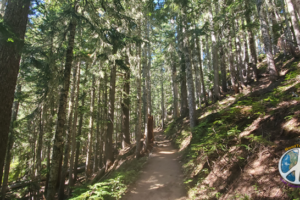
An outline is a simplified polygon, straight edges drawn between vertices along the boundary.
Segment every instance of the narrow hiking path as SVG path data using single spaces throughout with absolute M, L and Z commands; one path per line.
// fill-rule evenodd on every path
M 165 139 L 161 132 L 155 132 L 155 145 L 147 163 L 139 176 L 138 180 L 130 187 L 128 193 L 121 200 L 184 200 L 186 196 L 186 192 L 184 188 L 183 181 L 183 175 L 179 161 L 179 155 L 177 150 L 172 146 L 170 141 Z

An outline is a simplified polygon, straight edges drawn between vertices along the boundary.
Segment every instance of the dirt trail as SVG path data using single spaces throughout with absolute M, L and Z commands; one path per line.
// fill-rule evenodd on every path
M 178 159 L 179 156 L 176 149 L 172 146 L 169 140 L 165 140 L 165 137 L 160 134 L 161 133 L 156 133 L 155 139 L 156 143 L 147 163 L 139 176 L 138 180 L 130 187 L 128 193 L 121 200 L 182 200 L 186 199 L 186 192 L 184 188 L 183 181 L 183 176 L 180 165 Z

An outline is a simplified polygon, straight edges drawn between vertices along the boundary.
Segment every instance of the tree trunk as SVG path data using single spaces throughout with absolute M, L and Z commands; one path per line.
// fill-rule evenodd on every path
M 6 158 L 4 171 L 4 175 L 1 193 L 2 197 L 2 200 L 5 200 L 6 193 L 7 189 L 9 173 L 10 172 L 10 168 L 12 153 L 11 151 L 14 143 L 14 124 L 17 119 L 19 107 L 19 101 L 17 98 L 13 104 L 12 115 L 10 123 L 10 132 L 7 150 L 6 153 Z M 21 90 L 21 84 L 18 84 L 16 93 L 19 94 L 20 94 Z
M 83 107 L 84 109 L 85 103 L 86 94 L 84 91 L 82 97 L 81 101 L 81 105 L 79 110 L 80 116 L 78 128 L 78 132 L 77 137 L 78 139 L 82 134 L 82 130 L 84 114 Z M 76 171 L 78 164 L 80 152 L 81 142 L 79 139 L 76 144 L 75 160 L 74 165 L 74 169 L 73 167 L 74 173 L 74 179 L 73 184 L 75 184 L 77 179 L 77 169 Z M 86 78 L 85 79 L 86 81 Z
M 50 168 L 51 162 L 50 164 L 51 154 L 51 146 L 50 141 L 48 145 L 47 143 L 47 173 L 46 178 L 45 189 L 44 193 L 47 194 L 48 188 L 49 179 L 50 175 Z
M 165 108 L 164 103 L 165 105 L 164 94 L 164 72 L 163 67 L 162 65 L 161 72 L 161 117 L 162 129 L 164 129 L 164 124 L 165 122 L 164 123 L 165 115 Z
M 294 7 L 295 13 L 298 14 L 298 20 L 300 17 L 300 0 L 292 0 L 292 3 Z
M 230 33 L 229 38 L 229 43 L 228 47 L 229 51 L 230 56 L 229 54 L 230 71 L 231 81 L 232 87 L 235 93 L 239 93 L 238 83 L 237 82 L 236 73 L 234 65 L 234 58 L 233 51 L 232 38 L 231 34 L 233 33 Z
M 143 78 L 144 86 L 143 97 L 144 115 L 144 141 L 143 150 L 145 153 L 148 147 L 148 112 L 149 114 L 148 105 L 148 79 L 147 81 L 148 73 L 147 54 L 146 43 L 143 49 Z
M 101 121 L 100 117 L 101 111 L 101 80 L 99 77 L 98 86 L 98 94 L 97 107 L 97 111 L 96 128 L 96 146 L 94 154 L 93 172 L 95 173 L 96 172 L 100 169 L 99 159 L 101 159 L 101 163 L 102 161 L 101 157 L 102 157 L 100 146 L 101 147 L 100 143 L 102 142 L 100 128 Z M 101 66 L 100 69 L 101 71 Z
M 246 72 L 246 82 L 249 83 L 251 78 L 250 75 L 250 71 L 249 58 L 248 45 L 246 33 L 243 33 L 244 47 L 244 61 Z
M 273 23 L 272 19 L 270 15 L 269 10 L 270 5 L 269 4 L 269 0 L 266 0 L 265 11 L 266 9 L 266 21 L 268 25 L 268 29 L 270 34 L 271 43 L 270 47 L 271 45 L 271 51 L 273 54 L 273 55 L 277 54 L 275 52 L 275 48 L 273 47 L 274 41 Z
M 114 162 L 113 145 L 112 137 L 114 132 L 114 112 L 115 94 L 116 74 L 116 65 L 113 65 L 111 69 L 110 82 L 109 96 L 108 113 L 108 120 L 106 141 L 105 145 L 106 163 L 106 171 L 108 170 L 113 163 Z
M 224 93 L 227 92 L 227 84 L 226 69 L 226 62 L 224 49 L 223 45 L 220 45 L 220 55 L 221 61 L 220 65 L 221 71 L 222 87 L 222 90 Z
M 276 68 L 271 46 L 271 42 L 268 30 L 268 26 L 265 17 L 265 12 L 264 14 L 263 4 L 264 0 L 257 0 L 257 8 L 260 20 L 261 28 L 262 35 L 264 43 L 266 55 L 267 55 L 268 67 L 268 68 L 270 75 L 270 80 L 276 80 L 278 76 L 278 73 Z
M 91 95 L 90 112 L 90 119 L 89 126 L 90 130 L 88 134 L 87 146 L 86 151 L 87 149 L 86 160 L 86 168 L 85 170 L 86 182 L 88 179 L 92 174 L 92 170 L 91 159 L 93 143 L 93 127 L 94 117 L 93 115 L 94 111 L 94 107 L 95 89 L 95 75 L 92 75 L 92 82 Z M 113 119 L 112 120 L 113 122 Z
M 297 18 L 294 7 L 292 3 L 292 0 L 286 0 L 287 2 L 288 9 L 291 16 L 291 20 L 293 25 L 295 36 L 298 48 L 300 51 L 300 31 L 299 20 Z M 298 6 L 300 6 L 299 4 Z
M 74 183 L 74 174 L 76 170 L 76 168 L 74 171 L 74 163 L 76 147 L 76 129 L 78 114 L 79 96 L 80 78 L 80 62 L 78 62 L 77 68 L 76 87 L 76 92 L 75 90 L 76 96 L 74 111 L 74 120 L 73 122 L 71 134 L 72 134 L 72 144 L 70 160 L 69 175 L 68 195 L 69 197 L 71 194 L 71 187 L 73 187 Z
M 200 79 L 202 84 L 200 85 L 202 86 L 203 98 L 205 105 L 208 106 L 208 102 L 206 96 L 206 92 L 204 79 L 203 70 L 202 49 L 202 41 L 200 37 L 200 41 L 196 35 L 197 52 L 198 50 L 199 57 L 198 55 L 199 60 L 200 70 L 199 69 L 200 73 Z
M 65 181 L 68 165 L 69 157 L 69 153 L 70 145 L 72 138 L 72 133 L 73 123 L 72 125 L 73 119 L 73 111 L 74 99 L 76 84 L 76 78 L 77 68 L 73 68 L 73 81 L 71 91 L 71 95 L 69 100 L 68 117 L 68 125 L 65 146 L 64 156 L 64 160 L 61 174 L 60 181 L 58 196 L 59 200 L 63 200 L 64 199 Z
M 148 93 L 148 114 L 150 115 L 152 114 L 152 110 L 151 95 L 151 73 L 150 75 L 151 67 L 151 60 L 152 56 L 150 55 L 152 55 L 151 48 L 150 39 L 149 35 L 151 30 L 151 24 L 149 23 L 148 22 L 147 35 L 149 42 L 148 46 L 147 44 L 148 50 L 148 71 L 147 69 L 148 74 L 146 78 L 146 80 L 148 88 L 147 87 Z
M 130 99 L 129 95 L 130 89 L 130 72 L 129 70 L 125 72 L 124 80 L 123 93 L 123 101 L 121 105 L 122 111 L 122 147 L 124 148 L 130 145 L 130 121 L 129 119 L 130 115 L 129 111 L 130 105 Z
M 184 51 L 186 68 L 186 77 L 188 89 L 188 101 L 189 111 L 190 125 L 191 129 L 195 127 L 196 123 L 195 116 L 195 106 L 194 91 L 194 87 L 192 71 L 191 60 L 190 54 L 190 50 L 187 32 L 187 24 L 185 14 L 184 12 L 183 18 L 184 26 L 182 30 L 183 42 Z M 186 8 L 183 9 L 186 10 Z
M 47 194 L 48 187 L 50 175 L 50 170 L 51 162 L 50 164 L 51 156 L 51 139 L 53 136 L 52 132 L 53 130 L 53 120 L 55 113 L 54 96 L 52 96 L 50 100 L 50 117 L 49 117 L 47 125 L 48 129 L 47 128 L 48 136 L 47 153 L 47 172 L 46 179 L 45 190 L 44 194 Z
M 211 26 L 212 26 L 213 31 L 211 32 L 212 48 L 213 65 L 214 75 L 214 99 L 213 97 L 214 102 L 215 102 L 220 99 L 219 82 L 219 71 L 218 67 L 219 63 L 218 40 L 218 34 L 217 36 L 218 25 L 215 25 L 213 21 L 212 12 L 210 9 L 210 16 L 212 24 Z
M 242 59 L 242 55 L 241 44 L 240 40 L 241 42 L 239 35 L 236 35 L 235 30 L 234 33 L 235 43 L 236 47 L 235 45 L 236 51 L 236 57 L 238 60 L 237 65 L 238 63 L 237 68 L 239 73 L 240 81 L 242 86 L 245 86 L 245 83 L 243 74 L 245 69 L 244 70 L 244 65 Z M 237 20 L 233 20 L 233 23 L 234 31 L 237 27 L 238 29 L 238 22 Z
M 181 116 L 185 116 L 187 115 L 188 107 L 187 95 L 186 78 L 186 69 L 183 46 L 183 42 L 182 27 L 180 23 L 179 25 L 177 25 L 178 43 L 178 45 L 179 49 L 178 54 L 180 58 L 181 73 L 180 76 L 181 77 L 180 88 L 181 89 L 180 94 L 181 99 L 180 114 Z
M 196 62 L 202 59 L 198 58 L 199 53 L 197 52 L 199 43 L 198 45 L 196 38 L 197 37 L 194 33 L 193 35 L 192 42 L 194 43 L 193 47 L 194 47 L 192 52 L 193 58 L 197 58 L 196 59 L 192 59 L 195 73 L 195 79 L 196 89 L 196 93 L 198 98 L 199 104 L 199 108 L 203 107 L 202 106 L 201 93 L 201 87 L 200 74 L 199 69 L 196 63 L 198 63 Z M 200 65 L 200 62 L 199 63 Z
M 209 50 L 210 49 L 209 46 L 209 38 L 207 34 L 206 37 L 206 50 L 207 64 L 209 71 L 213 70 L 212 69 L 211 66 L 211 54 Z
M 29 0 L 9 0 L 6 7 L 5 14 L 3 19 L 3 23 L 9 27 L 11 32 L 14 33 L 14 36 L 7 36 L 0 33 L 0 95 L 0 139 L 0 152 L 2 152 L 0 155 L 0 187 L 2 182 L 3 169 L 5 158 L 5 154 L 7 147 L 12 108 L 16 83 L 19 70 L 19 64 L 21 56 L 22 49 L 24 44 L 24 39 L 28 17 L 30 2 Z M 12 37 L 15 42 L 8 42 L 8 37 Z
M 6 5 L 8 1 L 9 0 L 2 0 L 2 2 L 0 4 L 0 15 L 2 15 L 3 16 L 5 12 Z
M 245 10 L 246 8 L 245 16 L 247 24 L 247 28 L 249 39 L 249 43 L 251 55 L 251 63 L 253 70 L 254 76 L 254 78 L 257 82 L 258 78 L 257 61 L 256 45 L 255 44 L 254 35 L 252 31 L 251 25 L 252 25 L 250 14 L 251 14 L 250 2 L 249 1 L 245 1 Z
M 137 117 L 137 121 L 135 129 L 136 133 L 136 158 L 138 158 L 142 155 L 140 155 L 141 145 L 141 134 L 142 116 L 142 109 L 141 84 L 141 44 L 139 44 L 137 52 L 138 62 L 137 76 L 136 80 L 137 86 L 137 106 L 136 111 Z M 139 30 L 139 36 L 141 36 L 141 30 Z M 141 25 L 141 21 L 139 21 L 139 25 Z
M 179 117 L 178 100 L 178 84 L 176 78 L 177 80 L 177 72 L 176 65 L 171 57 L 172 78 L 173 92 L 173 105 L 174 109 L 173 116 L 174 119 Z
M 286 39 L 290 42 L 292 42 L 291 30 L 288 20 L 287 15 L 285 11 L 285 5 L 284 0 L 281 0 L 281 8 L 284 15 L 284 17 L 287 31 L 286 29 L 285 34 Z
M 38 144 L 36 155 L 36 179 L 38 187 L 37 188 L 37 195 L 39 199 L 40 182 L 41 178 L 41 172 L 42 166 L 41 167 L 42 158 L 41 158 L 43 143 L 43 138 L 44 134 L 43 125 L 44 116 L 43 116 L 46 109 L 45 110 L 44 106 L 40 105 L 40 114 L 39 127 Z
M 59 108 L 58 114 L 57 125 L 53 149 L 52 159 L 48 189 L 46 200 L 50 200 L 54 199 L 55 193 L 55 189 L 57 184 L 57 180 L 59 167 L 59 159 L 61 158 L 63 151 L 63 145 L 64 139 L 63 141 L 64 128 L 66 117 L 66 107 L 67 101 L 70 82 L 70 77 L 72 65 L 73 57 L 73 52 L 74 44 L 76 29 L 76 23 L 75 19 L 72 19 L 69 27 L 70 32 L 67 51 L 66 56 L 66 60 L 64 74 L 64 81 L 62 91 L 61 89 Z
M 107 97 L 107 81 L 108 83 L 107 73 L 105 69 L 104 74 L 104 107 L 105 105 L 104 110 L 104 124 L 103 141 L 104 146 L 103 150 L 105 151 L 107 133 L 107 128 L 108 114 L 108 110 L 106 105 L 107 105 L 108 98 Z M 104 156 L 103 162 L 105 166 L 106 164 L 106 156 L 104 151 L 103 157 Z

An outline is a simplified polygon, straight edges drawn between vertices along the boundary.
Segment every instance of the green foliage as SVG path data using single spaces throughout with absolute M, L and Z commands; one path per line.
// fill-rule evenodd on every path
M 106 179 L 104 181 L 96 183 L 97 184 L 75 188 L 73 194 L 73 198 L 70 199 L 74 200 L 90 199 L 109 200 L 120 199 L 125 193 L 127 189 L 129 184 L 133 183 L 136 179 L 139 173 L 138 173 L 146 162 L 147 158 L 145 157 L 138 160 L 129 161 L 130 163 L 123 167 L 122 166 Z
M 286 82 L 288 80 L 294 79 L 300 74 L 296 71 L 293 71 L 291 72 L 287 74 L 286 74 L 285 78 Z
M 268 145 L 272 145 L 273 143 L 265 139 L 262 135 L 256 136 L 253 134 L 248 135 L 250 136 L 246 136 L 244 137 L 248 139 L 252 142 L 255 142 L 261 144 Z
M 164 134 L 168 136 L 170 135 L 174 135 L 172 134 L 176 133 L 177 125 L 178 125 L 178 121 L 177 120 L 179 119 L 174 119 L 167 127 L 164 131 Z
M 296 200 L 300 200 L 300 189 L 298 188 L 293 188 L 289 187 L 286 189 L 284 189 L 284 191 L 288 196 L 290 199 Z
M 258 59 L 260 62 L 264 61 L 262 60 L 266 58 L 266 55 L 264 54 L 260 54 L 258 57 Z

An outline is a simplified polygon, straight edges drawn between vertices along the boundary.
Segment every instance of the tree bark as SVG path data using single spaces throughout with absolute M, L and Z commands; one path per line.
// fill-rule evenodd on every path
M 47 194 L 48 187 L 50 175 L 50 170 L 51 162 L 50 164 L 51 156 L 51 139 L 53 135 L 52 133 L 53 129 L 53 119 L 55 114 L 54 96 L 52 96 L 50 100 L 50 116 L 48 120 L 47 127 L 48 127 L 47 131 L 49 136 L 48 138 L 47 151 L 47 171 L 45 187 L 45 192 L 43 193 Z
M 225 92 L 227 92 L 227 84 L 226 69 L 226 62 L 224 48 L 222 44 L 220 47 L 220 55 L 221 61 L 220 65 L 221 71 L 222 87 L 222 91 Z
M 163 66 L 162 64 L 161 71 L 161 117 L 162 129 L 164 129 L 164 127 L 165 121 L 164 123 L 165 117 L 165 107 L 164 92 L 164 71 Z
M 64 126 L 66 118 L 66 107 L 67 101 L 70 82 L 70 77 L 73 59 L 73 52 L 74 44 L 76 29 L 76 22 L 73 18 L 70 23 L 70 32 L 67 51 L 66 56 L 66 60 L 64 74 L 64 78 L 63 87 L 61 91 L 57 123 L 57 125 L 54 142 L 53 150 L 52 159 L 49 182 L 47 195 L 46 200 L 50 200 L 54 199 L 55 195 L 55 189 L 57 184 L 57 180 L 59 167 L 59 160 L 62 155 L 63 151 L 63 145 L 64 141 L 63 138 L 64 130 Z
M 297 18 L 294 7 L 292 1 L 293 0 L 286 0 L 287 2 L 288 9 L 291 17 L 291 19 L 293 26 L 296 40 L 298 49 L 300 50 L 300 31 L 299 20 Z M 298 6 L 300 6 L 299 4 Z
M 68 195 L 69 197 L 71 194 L 71 188 L 74 184 L 74 174 L 76 170 L 74 170 L 74 164 L 76 148 L 76 129 L 78 114 L 79 97 L 80 79 L 80 62 L 78 62 L 77 67 L 76 87 L 76 92 L 75 90 L 76 97 L 74 111 L 74 119 L 71 132 L 72 136 L 72 143 L 70 160 L 69 175 Z
M 11 116 L 11 111 L 13 103 L 16 83 L 19 70 L 19 64 L 21 56 L 22 49 L 24 44 L 24 39 L 28 17 L 30 2 L 29 0 L 9 0 L 6 7 L 5 14 L 3 19 L 3 23 L 8 26 L 12 33 L 14 33 L 14 36 L 7 36 L 0 33 L 0 39 L 1 37 L 0 46 L 0 102 L 0 152 L 2 152 L 0 155 L 0 187 L 2 182 L 3 169 L 5 158 L 5 154 L 7 147 L 9 131 Z M 9 37 L 15 42 L 9 42 Z
M 177 25 L 178 43 L 178 54 L 180 58 L 181 73 L 180 75 L 181 79 L 180 86 L 180 98 L 181 96 L 180 116 L 186 116 L 188 113 L 187 114 L 188 108 L 187 94 L 186 77 L 186 69 L 183 46 L 183 40 L 182 29 L 182 25 L 180 24 Z
M 1 193 L 2 197 L 2 200 L 5 200 L 6 193 L 7 191 L 8 179 L 10 170 L 10 166 L 11 162 L 12 152 L 11 152 L 14 142 L 14 124 L 17 119 L 19 107 L 19 101 L 17 98 L 13 104 L 12 115 L 10 125 L 10 132 L 7 150 L 6 153 L 6 159 L 5 164 L 4 175 Z M 20 94 L 21 90 L 21 86 L 22 85 L 18 84 L 16 93 L 19 94 Z
M 229 52 L 229 56 L 230 70 L 231 82 L 233 89 L 235 93 L 239 93 L 238 82 L 236 76 L 236 71 L 234 65 L 234 58 L 233 51 L 232 38 L 231 34 L 233 33 L 230 33 L 229 38 L 229 42 L 228 40 L 229 44 L 228 46 Z
M 73 81 L 71 91 L 71 95 L 69 100 L 68 117 L 68 123 L 66 139 L 64 153 L 64 158 L 63 165 L 61 173 L 59 189 L 58 196 L 59 200 L 63 200 L 64 199 L 65 181 L 68 165 L 69 159 L 70 144 L 72 139 L 72 133 L 73 123 L 72 125 L 73 119 L 73 111 L 74 99 L 76 84 L 76 78 L 77 68 L 73 68 Z
M 285 34 L 286 39 L 290 42 L 292 41 L 291 29 L 288 21 L 287 15 L 285 11 L 285 5 L 284 0 L 281 0 L 281 4 L 282 12 L 283 12 L 286 26 L 287 31 L 286 29 Z
M 3 16 L 5 12 L 6 5 L 8 1 L 9 0 L 2 0 L 2 2 L 0 4 L 0 15 L 2 15 Z
M 233 24 L 235 43 L 236 53 L 236 57 L 238 61 L 237 62 L 238 66 L 237 64 L 237 69 L 239 74 L 240 80 L 242 86 L 245 86 L 244 76 L 243 75 L 244 69 L 244 65 L 242 59 L 242 55 L 241 44 L 240 40 L 241 42 L 239 35 L 236 34 L 235 29 L 238 28 L 238 22 L 237 20 L 233 20 L 232 22 Z
M 191 62 L 190 51 L 189 43 L 188 39 L 187 28 L 187 24 L 185 16 L 185 14 L 184 12 L 183 18 L 184 26 L 182 29 L 183 43 L 185 59 L 186 69 L 186 77 L 188 89 L 188 102 L 189 110 L 190 126 L 192 130 L 194 128 L 196 124 L 195 115 L 195 107 L 194 90 L 194 86 L 193 79 Z M 186 10 L 186 8 L 183 9 Z
M 90 112 L 90 119 L 89 126 L 90 130 L 88 134 L 87 146 L 86 151 L 87 149 L 86 160 L 86 167 L 85 171 L 86 181 L 92 174 L 92 170 L 91 159 L 93 144 L 93 132 L 94 114 L 93 116 L 94 111 L 94 107 L 95 91 L 95 75 L 92 75 L 92 82 L 91 95 Z
M 138 65 L 136 81 L 137 85 L 137 106 L 136 111 L 137 117 L 137 121 L 135 129 L 136 133 L 136 158 L 138 158 L 142 155 L 140 155 L 141 145 L 141 134 L 142 116 L 142 108 L 141 83 L 141 44 L 139 44 L 137 48 L 138 48 L 137 53 L 138 61 Z M 141 35 L 141 30 L 139 30 L 139 38 Z M 141 23 L 139 20 L 139 25 L 141 25 Z
M 77 138 L 79 138 L 82 134 L 82 129 L 83 123 L 84 113 L 83 109 L 85 105 L 86 92 L 83 92 L 80 109 L 79 111 L 80 115 L 78 129 Z M 74 179 L 73 184 L 75 184 L 77 179 L 77 169 L 76 171 L 78 164 L 80 152 L 81 142 L 79 139 L 76 144 L 75 160 L 74 165 L 74 169 L 73 167 L 74 173 Z M 85 83 L 86 81 L 86 77 L 84 82 Z M 87 69 L 86 70 L 87 72 Z
M 109 96 L 108 113 L 108 120 L 106 141 L 105 145 L 106 165 L 106 171 L 108 170 L 113 163 L 114 162 L 113 145 L 112 137 L 114 132 L 114 112 L 115 94 L 116 74 L 116 65 L 113 65 L 111 69 L 110 82 Z
M 250 81 L 250 71 L 249 58 L 248 45 L 246 33 L 243 33 L 244 47 L 244 61 L 246 72 L 246 82 L 249 83 Z
M 177 118 L 179 117 L 178 100 L 178 84 L 176 78 L 177 80 L 177 73 L 176 64 L 174 62 L 172 58 L 171 59 L 172 76 L 173 92 L 173 108 L 174 106 L 173 118 Z
M 197 60 L 198 61 L 200 65 L 199 59 L 200 60 L 202 59 L 198 58 L 199 53 L 197 52 L 199 43 L 198 45 L 196 38 L 197 37 L 194 33 L 192 39 L 192 40 L 193 44 L 194 42 L 193 47 L 194 47 L 192 51 L 193 53 L 192 52 L 193 57 L 192 61 L 194 68 L 195 74 L 195 78 L 196 92 L 199 103 L 199 108 L 203 107 L 202 106 L 201 93 L 201 87 L 200 74 L 199 69 L 197 64 Z
M 122 147 L 124 148 L 130 145 L 130 121 L 129 119 L 130 115 L 129 111 L 130 105 L 130 99 L 129 95 L 130 89 L 130 72 L 129 70 L 125 72 L 124 80 L 123 93 L 123 101 L 121 105 L 122 111 Z
M 256 45 L 255 44 L 254 35 L 252 31 L 251 25 L 252 25 L 250 14 L 251 14 L 250 2 L 249 1 L 245 1 L 245 11 L 246 9 L 245 16 L 247 24 L 247 28 L 249 39 L 249 43 L 251 55 L 251 63 L 254 75 L 254 78 L 257 82 L 258 78 L 257 61 Z
M 94 155 L 93 171 L 94 173 L 98 171 L 100 168 L 99 160 L 100 158 L 102 163 L 102 156 L 100 147 L 103 145 L 99 144 L 102 142 L 100 129 L 101 119 L 100 120 L 101 114 L 101 80 L 99 77 L 98 84 L 98 90 L 97 111 L 96 128 L 96 145 Z M 101 71 L 101 66 L 100 69 Z
M 300 17 L 300 0 L 292 0 L 292 3 L 294 7 L 295 11 L 296 14 L 297 12 L 298 16 L 298 20 Z
M 220 99 L 219 82 L 219 71 L 218 67 L 219 63 L 218 40 L 218 34 L 217 36 L 218 25 L 214 23 L 212 14 L 212 10 L 210 10 L 210 15 L 212 26 L 211 24 L 213 31 L 211 32 L 212 48 L 213 65 L 214 75 L 214 96 L 213 101 L 215 102 Z
M 41 157 L 43 144 L 44 128 L 44 123 L 43 125 L 44 118 L 43 114 L 45 111 L 46 110 L 43 105 L 40 105 L 40 109 L 39 114 L 40 114 L 39 127 L 39 131 L 37 147 L 36 158 L 36 179 L 38 187 L 37 190 L 37 195 L 39 199 L 40 182 L 41 178 L 41 171 L 42 167 L 41 165 L 42 159 Z
M 150 37 L 151 25 L 148 21 L 147 35 L 149 42 L 148 46 L 147 44 L 148 50 L 148 71 L 147 69 L 148 74 L 146 78 L 146 80 L 148 88 L 147 87 L 148 93 L 148 114 L 150 115 L 152 114 L 152 110 L 151 95 L 151 73 L 150 75 L 151 67 L 151 61 L 152 55 L 151 57 L 152 53 L 151 50 Z
M 260 20 L 261 28 L 262 35 L 264 43 L 266 55 L 267 55 L 268 67 L 268 68 L 270 75 L 270 80 L 276 80 L 278 76 L 278 73 L 276 68 L 271 46 L 271 42 L 268 30 L 268 26 L 265 17 L 265 12 L 264 14 L 263 4 L 264 0 L 257 0 L 257 8 Z
M 147 55 L 146 43 L 143 49 L 143 79 L 144 85 L 143 89 L 144 89 L 143 93 L 143 97 L 144 115 L 144 141 L 143 150 L 145 153 L 148 147 L 148 115 L 149 111 L 148 104 L 148 79 L 147 81 L 148 73 Z
M 200 41 L 196 35 L 196 40 L 198 55 L 200 68 L 199 72 L 200 70 L 200 77 L 203 95 L 203 99 L 206 106 L 208 106 L 208 102 L 206 96 L 206 92 L 204 79 L 203 70 L 202 49 L 202 41 L 200 37 Z

